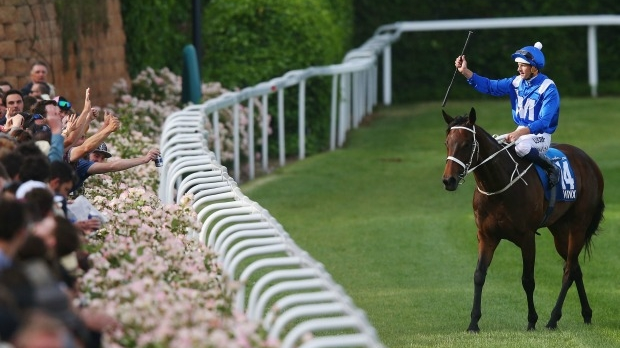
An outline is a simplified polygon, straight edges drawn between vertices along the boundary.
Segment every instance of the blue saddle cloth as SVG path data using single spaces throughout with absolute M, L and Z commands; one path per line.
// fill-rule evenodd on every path
M 556 201 L 575 201 L 577 189 L 573 170 L 567 157 L 560 151 L 554 148 L 550 148 L 545 155 L 560 168 L 560 176 L 556 191 Z M 550 191 L 547 173 L 539 166 L 535 165 L 537 171 L 545 192 L 545 197 L 548 201 L 550 197 Z

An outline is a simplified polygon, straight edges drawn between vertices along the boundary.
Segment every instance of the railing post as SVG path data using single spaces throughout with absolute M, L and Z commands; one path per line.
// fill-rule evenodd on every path
M 240 129 L 239 128 L 239 103 L 235 103 L 233 107 L 233 135 L 234 157 L 234 175 L 235 181 L 240 182 L 240 154 L 239 133 Z
M 597 46 L 597 26 L 588 26 L 588 62 L 589 82 L 591 89 L 591 97 L 597 97 L 598 75 L 598 69 Z
M 263 171 L 266 172 L 268 171 L 268 137 L 269 133 L 268 110 L 268 94 L 264 94 L 262 97 L 262 107 L 261 111 L 262 127 L 261 126 L 262 134 L 262 163 Z
M 248 103 L 248 151 L 249 173 L 249 179 L 253 180 L 255 176 L 255 150 L 254 137 L 255 139 L 254 132 L 254 98 L 249 98 Z
M 383 50 L 383 101 L 385 106 L 391 105 L 392 94 L 391 83 L 391 74 L 392 70 L 391 65 L 391 45 L 386 45 Z
M 306 121 L 305 114 L 305 102 L 306 80 L 301 80 L 299 84 L 299 96 L 298 119 L 299 129 L 298 127 L 299 135 L 298 143 L 299 149 L 299 159 L 305 159 L 305 119 Z
M 285 166 L 285 136 L 284 121 L 285 123 L 284 116 L 284 88 L 278 90 L 278 131 L 279 153 L 279 160 L 280 166 Z
M 330 123 L 330 150 L 335 150 L 336 146 L 337 123 L 338 101 L 338 80 L 339 74 L 334 74 L 332 78 L 332 94 L 331 98 Z

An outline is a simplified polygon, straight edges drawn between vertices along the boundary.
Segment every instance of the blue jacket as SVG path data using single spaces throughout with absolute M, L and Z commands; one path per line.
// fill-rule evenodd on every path
M 511 101 L 513 120 L 519 126 L 528 126 L 531 134 L 547 133 L 552 134 L 556 129 L 558 124 L 560 107 L 560 97 L 556 86 L 553 81 L 543 74 L 539 74 L 534 78 L 527 81 L 518 76 L 496 80 L 492 80 L 478 75 L 474 73 L 472 77 L 467 82 L 480 92 L 494 96 L 501 96 L 508 95 Z

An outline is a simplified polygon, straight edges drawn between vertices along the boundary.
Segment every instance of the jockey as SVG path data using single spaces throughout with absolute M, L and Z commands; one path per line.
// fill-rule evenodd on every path
M 467 62 L 464 55 L 457 57 L 455 61 L 455 65 L 459 72 L 467 78 L 468 83 L 480 92 L 494 96 L 501 96 L 508 95 L 511 101 L 513 120 L 518 126 L 513 132 L 506 134 L 506 142 L 515 142 L 515 150 L 518 156 L 522 157 L 542 167 L 548 173 L 550 188 L 557 184 L 560 174 L 559 168 L 545 155 L 551 144 L 551 134 L 556 130 L 559 118 L 560 100 L 559 94 L 555 83 L 545 75 L 540 72 L 545 64 L 545 58 L 541 50 L 543 46 L 539 41 L 533 46 L 527 46 L 516 51 L 512 56 L 517 65 L 518 74 L 512 77 L 495 80 L 480 76 L 472 72 L 467 66 Z

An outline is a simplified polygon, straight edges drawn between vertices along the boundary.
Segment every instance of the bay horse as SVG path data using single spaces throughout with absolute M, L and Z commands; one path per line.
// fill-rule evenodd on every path
M 516 155 L 513 144 L 503 145 L 476 123 L 476 113 L 473 107 L 469 114 L 454 118 L 442 111 L 444 119 L 448 126 L 446 133 L 447 160 L 443 176 L 443 183 L 447 191 L 454 191 L 470 172 L 474 173 L 476 187 L 473 198 L 473 207 L 477 229 L 478 247 L 478 260 L 474 274 L 474 296 L 468 332 L 479 332 L 479 321 L 481 317 L 481 298 L 487 272 L 496 249 L 502 239 L 510 241 L 521 249 L 522 263 L 522 286 L 526 294 L 528 311 L 528 330 L 534 330 L 538 319 L 533 297 L 535 286 L 534 272 L 536 251 L 535 236 L 538 228 L 547 227 L 553 235 L 556 252 L 564 259 L 562 283 L 560 291 L 546 327 L 555 330 L 562 315 L 562 307 L 569 288 L 575 282 L 581 306 L 581 313 L 586 324 L 591 324 L 592 311 L 587 298 L 578 257 L 585 246 L 586 254 L 590 253 L 591 239 L 596 233 L 603 218 L 604 205 L 603 196 L 604 183 L 602 174 L 596 163 L 585 152 L 574 146 L 566 144 L 556 144 L 552 146 L 565 154 L 574 172 L 563 169 L 558 188 L 568 185 L 575 185 L 574 201 L 558 201 L 553 209 L 547 210 L 548 204 L 543 187 L 534 166 L 528 161 Z

